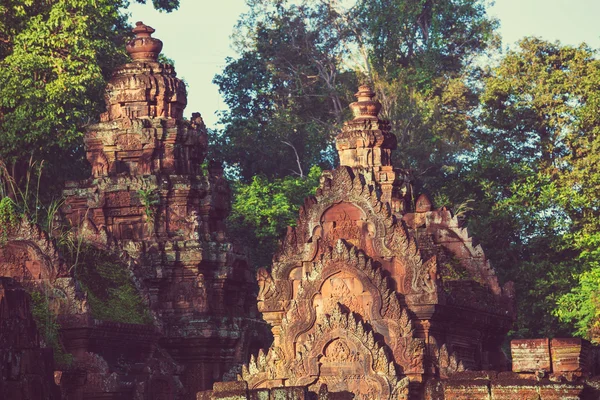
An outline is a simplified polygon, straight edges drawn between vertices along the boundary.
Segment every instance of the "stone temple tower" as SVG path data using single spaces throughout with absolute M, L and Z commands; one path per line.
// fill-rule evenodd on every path
M 234 366 L 246 358 L 251 347 L 257 347 L 257 327 L 254 282 L 244 255 L 235 251 L 224 230 L 224 220 L 230 211 L 230 190 L 219 165 L 205 162 L 207 147 L 207 133 L 200 114 L 194 113 L 190 121 L 183 119 L 183 113 L 187 102 L 185 84 L 176 74 L 173 66 L 157 61 L 163 42 L 151 36 L 154 29 L 138 21 L 134 30 L 136 37 L 126 46 L 132 61 L 115 69 L 106 89 L 106 112 L 101 115 L 101 122 L 87 128 L 84 140 L 87 158 L 92 167 L 92 177 L 86 181 L 69 183 L 65 192 L 66 201 L 63 212 L 86 240 L 97 247 L 126 253 L 131 260 L 132 272 L 148 303 L 161 334 L 159 343 L 182 368 L 181 377 L 187 398 L 192 399 L 197 391 L 208 388 Z
M 275 339 L 271 347 L 251 360 L 238 377 L 241 387 L 254 393 L 274 387 L 302 386 L 315 393 L 326 391 L 352 394 L 358 399 L 422 399 L 428 382 L 465 369 L 503 369 L 506 363 L 499 347 L 512 322 L 512 303 L 510 285 L 502 289 L 481 248 L 473 245 L 471 238 L 447 209 L 434 210 L 430 201 L 423 195 L 413 200 L 407 175 L 391 165 L 391 155 L 397 144 L 389 123 L 378 117 L 381 106 L 369 86 L 361 86 L 356 94 L 358 101 L 350 105 L 355 118 L 345 123 L 335 140 L 341 164 L 336 170 L 324 172 L 315 196 L 306 199 L 294 228 L 290 228 L 270 270 L 259 269 L 258 309 L 270 325 Z

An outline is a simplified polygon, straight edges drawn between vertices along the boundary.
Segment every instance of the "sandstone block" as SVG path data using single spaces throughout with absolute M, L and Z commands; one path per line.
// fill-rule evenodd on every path
M 590 372 L 591 360 L 591 344 L 585 340 L 577 338 L 555 339 L 557 338 L 551 340 L 552 369 L 554 373 L 569 372 L 586 373 Z
M 513 340 L 511 343 L 511 351 L 513 363 L 512 372 L 531 372 L 542 371 L 551 372 L 551 367 L 550 346 L 549 339 L 545 338 L 543 339 L 533 339 Z

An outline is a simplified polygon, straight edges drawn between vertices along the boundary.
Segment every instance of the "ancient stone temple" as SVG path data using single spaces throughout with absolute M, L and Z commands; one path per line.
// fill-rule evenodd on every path
M 0 227 L 0 399 L 21 400 L 213 400 L 395 399 L 416 400 L 596 400 L 600 398 L 600 351 L 585 340 L 570 338 L 512 340 L 509 362 L 501 347 L 514 319 L 512 283 L 500 286 L 488 259 L 448 209 L 436 209 L 426 195 L 413 193 L 407 173 L 392 166 L 392 153 L 398 144 L 389 123 L 378 118 L 381 106 L 369 86 L 361 86 L 351 107 L 355 117 L 344 125 L 336 140 L 341 166 L 323 173 L 316 195 L 305 200 L 294 228 L 289 228 L 270 269 L 261 268 L 254 275 L 244 254 L 236 249 L 224 229 L 232 195 L 219 164 L 206 162 L 207 132 L 199 114 L 183 119 L 187 91 L 171 65 L 157 62 L 162 46 L 150 27 L 137 22 L 134 39 L 126 47 L 133 61 L 116 69 L 106 88 L 106 110 L 99 123 L 88 126 L 83 143 L 93 172 L 89 179 L 67 184 L 62 215 L 65 221 L 52 224 L 57 232 L 45 232 L 25 216 Z
M 275 339 L 271 347 L 254 358 L 244 367 L 239 379 L 247 382 L 249 389 L 283 386 L 306 386 L 316 394 L 324 384 L 332 392 L 351 392 L 359 399 L 418 399 L 423 395 L 423 383 L 431 378 L 439 378 L 464 369 L 501 369 L 508 366 L 499 347 L 512 322 L 512 293 L 509 286 L 501 288 L 481 248 L 474 246 L 466 231 L 459 228 L 457 219 L 447 210 L 434 210 L 426 196 L 419 196 L 414 205 L 406 175 L 391 166 L 391 152 L 396 148 L 396 140 L 388 122 L 378 119 L 380 107 L 369 87 L 361 86 L 357 95 L 358 101 L 350 105 L 355 118 L 346 123 L 336 139 L 341 164 L 337 169 L 323 173 L 320 187 L 314 197 L 306 199 L 295 228 L 289 228 L 280 252 L 275 256 L 271 271 L 261 269 L 258 273 L 259 287 L 258 308 L 271 327 Z
M 151 35 L 155 30 L 138 21 L 134 30 L 136 37 L 126 47 L 133 61 L 116 69 L 106 88 L 106 111 L 101 117 L 101 122 L 88 128 L 84 138 L 87 157 L 92 167 L 92 177 L 86 181 L 69 183 L 65 192 L 66 201 L 63 211 L 70 222 L 87 242 L 98 248 L 122 253 L 130 266 L 136 286 L 148 303 L 155 324 L 147 328 L 135 326 L 113 326 L 106 329 L 122 333 L 122 340 L 138 338 L 142 364 L 153 353 L 162 352 L 160 363 L 171 363 L 161 378 L 146 384 L 146 397 L 151 391 L 155 399 L 194 398 L 197 391 L 208 388 L 234 366 L 248 358 L 249 349 L 269 337 L 257 337 L 263 323 L 257 321 L 253 275 L 249 271 L 245 256 L 235 251 L 224 231 L 224 221 L 230 208 L 230 190 L 219 165 L 204 163 L 207 149 L 207 132 L 199 114 L 193 114 L 191 121 L 184 120 L 183 113 L 186 103 L 185 83 L 177 77 L 173 66 L 157 62 L 163 43 Z M 64 328 L 68 349 L 89 342 L 90 331 L 82 328 L 80 321 Z M 110 338 L 110 333 L 106 332 L 94 341 L 99 349 Z M 93 346 L 85 344 L 76 354 L 89 354 Z M 99 323 L 86 320 L 82 327 Z M 117 368 L 107 359 L 110 372 Z

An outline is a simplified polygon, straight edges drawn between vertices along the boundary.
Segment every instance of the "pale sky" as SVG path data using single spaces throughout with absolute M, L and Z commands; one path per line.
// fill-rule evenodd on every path
M 219 0 L 208 2 L 197 0 L 181 0 L 180 9 L 169 14 L 156 12 L 151 5 L 132 4 L 129 9 L 131 23 L 140 20 L 156 29 L 155 37 L 159 38 L 164 42 L 163 53 L 174 60 L 178 76 L 184 78 L 188 84 L 188 104 L 185 115 L 190 116 L 192 112 L 200 112 L 209 128 L 215 126 L 218 119 L 217 112 L 226 108 L 218 91 L 218 87 L 212 83 L 213 77 L 222 71 L 227 56 L 235 57 L 237 53 L 231 48 L 230 38 L 239 15 L 248 10 L 244 0 Z M 577 45 L 584 42 L 596 49 L 600 48 L 600 25 L 597 20 L 600 15 L 600 0 L 497 0 L 488 13 L 500 20 L 500 32 L 505 46 L 513 44 L 525 36 L 537 36 L 549 41 L 559 40 L 562 44 Z

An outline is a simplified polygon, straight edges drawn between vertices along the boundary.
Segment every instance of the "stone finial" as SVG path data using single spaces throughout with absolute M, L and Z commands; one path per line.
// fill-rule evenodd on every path
M 131 30 L 135 33 L 136 37 L 126 44 L 126 49 L 130 56 L 133 60 L 148 61 L 157 61 L 159 55 L 162 49 L 163 45 L 162 41 L 150 36 L 156 31 L 151 27 L 146 25 L 142 22 L 138 21 L 135 28 Z
M 378 100 L 374 100 L 375 94 L 369 85 L 361 85 L 355 95 L 357 97 L 358 101 L 350 104 L 350 107 L 354 115 L 354 119 L 377 119 L 379 112 L 381 109 L 381 104 Z
M 382 106 L 380 102 L 374 99 L 375 94 L 369 85 L 361 85 L 355 95 L 358 101 L 349 104 L 354 115 L 354 119 L 347 121 L 340 132 L 336 137 L 336 146 L 340 159 L 340 165 L 352 167 L 381 169 L 381 167 L 391 167 L 391 151 L 397 147 L 396 137 L 391 132 L 390 121 L 380 120 L 378 116 Z M 393 174 L 391 170 L 389 175 L 382 176 L 385 180 L 392 179 Z

